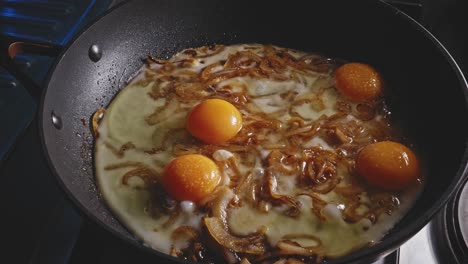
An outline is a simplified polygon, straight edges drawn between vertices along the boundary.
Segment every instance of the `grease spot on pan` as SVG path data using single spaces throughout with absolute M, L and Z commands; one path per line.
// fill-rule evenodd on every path
M 52 111 L 51 113 L 51 117 L 52 123 L 55 128 L 59 130 L 63 127 L 63 125 L 61 117 L 54 113 L 56 112 Z
M 100 47 L 98 45 L 94 44 L 92 45 L 91 45 L 88 51 L 89 58 L 94 62 L 96 62 L 100 60 L 102 56 L 102 51 Z

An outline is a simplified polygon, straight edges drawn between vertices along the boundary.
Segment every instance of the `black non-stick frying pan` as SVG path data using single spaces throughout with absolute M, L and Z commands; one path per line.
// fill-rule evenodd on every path
M 381 72 L 386 82 L 386 93 L 394 121 L 414 144 L 425 165 L 427 174 L 424 191 L 414 207 L 390 232 L 381 242 L 372 247 L 362 249 L 342 258 L 330 262 L 350 263 L 359 261 L 366 263 L 392 251 L 422 228 L 450 197 L 465 173 L 467 162 L 466 146 L 468 133 L 467 84 L 453 59 L 434 37 L 409 17 L 386 4 L 376 0 L 362 1 L 285 1 L 277 3 L 272 1 L 230 1 L 134 0 L 117 7 L 78 35 L 58 57 L 43 90 L 39 112 L 42 143 L 51 168 L 68 195 L 85 214 L 111 232 L 134 246 L 149 250 L 133 236 L 115 219 L 101 199 L 93 177 L 93 144 L 88 122 L 93 112 L 109 103 L 112 98 L 142 64 L 147 55 L 165 58 L 184 48 L 213 44 L 255 43 L 272 44 L 307 51 L 319 52 L 332 57 L 369 63 Z M 10 47 L 10 55 L 23 51 L 45 52 L 52 54 L 59 48 L 33 44 L 17 44 Z M 1 60 L 11 71 L 15 71 L 10 59 Z M 16 72 L 27 87 L 32 86 L 20 72 Z M 154 252 L 156 257 L 170 257 Z

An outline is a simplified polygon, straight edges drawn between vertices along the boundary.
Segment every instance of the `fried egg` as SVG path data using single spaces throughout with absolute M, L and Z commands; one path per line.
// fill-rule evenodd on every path
M 136 77 L 114 97 L 99 123 L 95 143 L 96 182 L 106 203 L 119 220 L 146 245 L 158 251 L 178 257 L 201 262 L 217 260 L 233 263 L 243 260 L 271 262 L 293 256 L 305 261 L 338 257 L 378 242 L 412 207 L 423 187 L 419 164 L 407 155 L 411 150 L 390 144 L 364 151 L 360 157 L 361 150 L 378 142 L 402 142 L 401 137 L 390 124 L 381 90 L 380 76 L 366 66 L 345 64 L 319 55 L 268 45 L 243 44 L 228 46 L 212 46 L 183 50 L 168 60 L 149 59 Z M 412 178 L 395 185 L 380 181 L 379 175 L 398 175 L 400 170 L 382 171 L 371 166 L 383 161 L 373 158 L 382 152 L 389 153 L 386 157 L 411 168 L 409 173 Z M 371 82 L 366 81 L 366 75 L 372 76 Z M 366 91 L 354 92 L 364 86 Z M 387 185 L 397 187 L 385 189 Z

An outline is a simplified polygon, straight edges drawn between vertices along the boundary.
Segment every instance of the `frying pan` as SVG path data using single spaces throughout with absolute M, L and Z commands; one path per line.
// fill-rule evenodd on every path
M 110 232 L 132 245 L 154 253 L 156 258 L 161 257 L 167 260 L 180 261 L 147 248 L 117 221 L 101 199 L 93 178 L 93 145 L 88 121 L 93 112 L 109 103 L 112 98 L 143 64 L 143 59 L 150 55 L 165 59 L 181 49 L 211 44 L 257 43 L 270 44 L 307 51 L 319 52 L 328 56 L 368 63 L 376 67 L 382 74 L 386 82 L 386 94 L 393 120 L 414 145 L 424 163 L 426 174 L 424 191 L 413 208 L 380 242 L 328 263 L 368 263 L 391 252 L 422 228 L 447 201 L 455 190 L 466 171 L 467 159 L 466 147 L 468 131 L 467 84 L 455 61 L 438 41 L 420 25 L 403 13 L 380 1 L 290 1 L 280 3 L 242 0 L 230 1 L 135 0 L 118 6 L 79 34 L 69 45 L 60 52 L 43 88 L 39 109 L 39 124 L 43 147 L 51 169 L 67 194 L 84 213 Z M 62 47 L 30 42 L 13 44 L 9 48 L 10 57 L 20 52 L 33 52 L 52 55 L 60 51 Z M 34 83 L 16 69 L 10 58 L 3 56 L 1 62 L 23 82 L 33 95 L 37 93 Z M 4 45 L 14 41 L 4 39 Z

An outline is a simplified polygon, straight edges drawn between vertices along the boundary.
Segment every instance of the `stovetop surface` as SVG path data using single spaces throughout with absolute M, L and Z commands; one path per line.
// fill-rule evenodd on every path
M 2 250 L 2 259 L 15 260 L 9 263 L 115 263 L 155 263 L 154 256 L 129 246 L 85 218 L 70 203 L 49 172 L 40 146 L 36 122 L 34 116 L 36 105 L 23 88 L 10 76 L 0 69 L 0 124 L 9 124 L 0 129 L 0 202 L 0 210 L 6 213 L 7 217 L 2 217 L 2 226 L 7 227 L 2 234 L 2 241 L 8 241 L 8 250 Z M 0 34 L 14 35 L 62 44 L 66 43 L 81 27 L 119 1 L 103 0 L 26 1 L 0 0 Z M 431 242 L 440 238 L 433 230 L 436 224 L 430 223 L 396 252 L 376 263 L 383 264 L 398 263 L 402 264 L 419 263 L 433 264 L 446 263 L 444 257 L 436 257 L 435 245 Z M 25 71 L 38 82 L 42 82 L 53 60 L 44 57 L 21 56 L 18 61 Z M 420 0 L 397 1 L 387 0 L 418 20 L 423 16 Z

